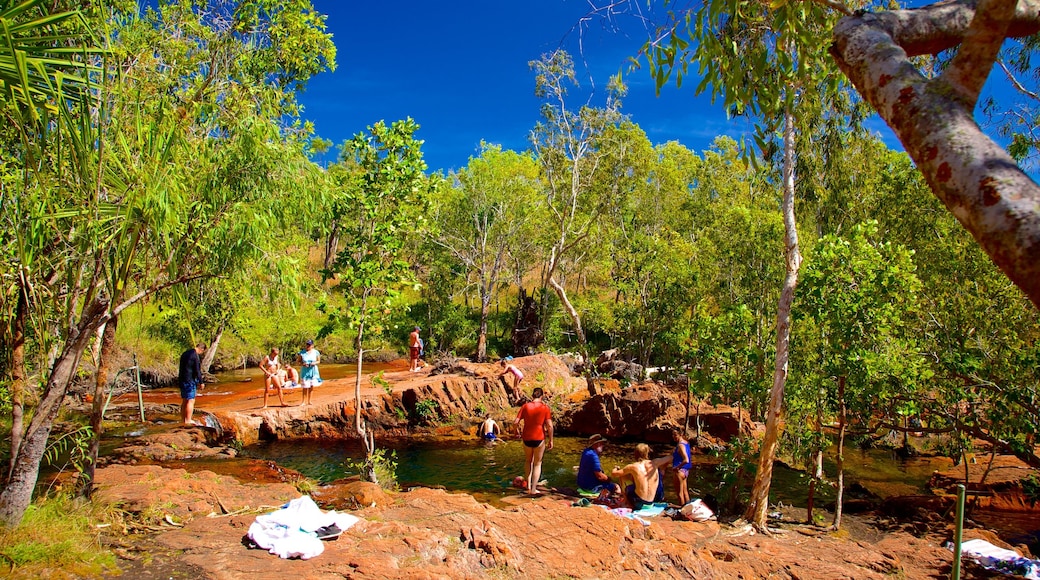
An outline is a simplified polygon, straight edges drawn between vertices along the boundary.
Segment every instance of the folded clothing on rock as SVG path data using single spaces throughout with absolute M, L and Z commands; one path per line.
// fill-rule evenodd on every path
M 981 539 L 973 539 L 961 543 L 962 556 L 973 560 L 988 569 L 1003 573 L 1021 576 L 1029 580 L 1040 580 L 1040 560 L 1032 560 L 1024 557 L 1012 550 L 1001 548 Z
M 333 511 L 323 512 L 309 496 L 303 496 L 289 502 L 279 510 L 258 516 L 247 532 L 248 538 L 258 546 L 282 558 L 294 558 L 309 559 L 321 554 L 325 550 L 320 537 L 330 538 L 335 537 L 358 522 L 359 518 L 350 514 Z

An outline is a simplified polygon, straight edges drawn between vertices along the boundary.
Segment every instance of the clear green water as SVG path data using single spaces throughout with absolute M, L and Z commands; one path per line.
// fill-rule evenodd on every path
M 492 446 L 475 439 L 471 441 L 411 441 L 377 442 L 378 446 L 392 449 L 396 454 L 398 482 L 402 485 L 440 486 L 450 490 L 494 496 L 515 493 L 511 486 L 512 478 L 523 474 L 524 453 L 522 442 L 512 440 Z M 328 482 L 355 474 L 346 464 L 362 459 L 363 451 L 359 444 L 352 442 L 312 441 L 279 441 L 249 447 L 242 452 L 244 456 L 273 461 L 282 466 L 296 470 L 319 482 Z M 920 493 L 931 474 L 945 460 L 933 458 L 902 460 L 887 450 L 856 450 L 846 454 L 847 473 L 846 483 L 858 482 L 881 496 Z M 554 449 L 545 453 L 542 478 L 552 487 L 575 487 L 575 471 L 587 439 L 572 437 L 556 437 Z M 771 493 L 772 500 L 797 505 L 806 505 L 807 483 L 800 472 L 779 465 L 775 470 Z M 693 495 L 717 494 L 720 480 L 715 458 L 696 456 L 689 483 Z M 631 462 L 635 443 L 609 445 L 601 459 L 605 470 Z M 670 446 L 654 447 L 655 456 L 670 454 Z M 673 485 L 666 481 L 666 498 L 675 502 Z M 823 501 L 833 498 L 833 492 L 828 487 L 822 492 Z

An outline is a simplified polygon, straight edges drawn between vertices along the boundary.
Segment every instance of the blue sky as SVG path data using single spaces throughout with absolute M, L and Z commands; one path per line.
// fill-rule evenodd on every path
M 605 4 L 604 0 L 528 0 L 522 3 L 497 0 L 454 0 L 450 2 L 399 0 L 392 2 L 349 0 L 312 0 L 316 9 L 327 15 L 327 24 L 338 50 L 338 70 L 312 78 L 301 98 L 305 117 L 315 123 L 318 135 L 338 145 L 375 123 L 413 117 L 421 126 L 417 137 L 424 140 L 424 156 L 431 171 L 461 168 L 478 153 L 481 139 L 519 152 L 528 148 L 527 136 L 539 118 L 539 102 L 534 95 L 534 78 L 528 63 L 560 47 L 568 49 L 575 61 L 582 93 L 572 94 L 572 105 L 589 100 L 595 106 L 602 105 L 606 83 L 611 75 L 623 71 L 630 90 L 622 109 L 657 144 L 675 139 L 697 153 L 707 150 L 716 136 L 749 137 L 753 128 L 748 118 L 727 119 L 722 108 L 711 104 L 709 96 L 694 97 L 695 81 L 688 81 L 681 90 L 670 84 L 657 95 L 647 70 L 631 71 L 627 60 L 642 46 L 646 34 L 635 17 L 621 15 L 610 21 L 589 14 L 592 3 Z M 878 117 L 868 120 L 868 129 L 878 132 L 890 147 L 901 149 L 897 139 Z M 995 68 L 988 91 L 1006 91 L 1004 78 Z M 317 161 L 330 164 L 336 160 L 336 147 Z M 642 2 L 619 3 L 629 8 Z
M 591 93 L 592 105 L 602 105 L 607 78 L 623 69 L 630 90 L 622 108 L 657 144 L 676 139 L 698 153 L 708 148 L 716 135 L 725 134 L 738 138 L 752 128 L 746 119 L 727 120 L 721 107 L 712 106 L 708 97 L 694 97 L 692 83 L 681 90 L 669 85 L 658 98 L 647 70 L 629 72 L 627 58 L 635 53 L 645 40 L 635 18 L 618 18 L 616 23 L 629 33 L 613 31 L 610 24 L 597 16 L 580 24 L 591 8 L 587 0 L 529 0 L 523 3 L 482 0 L 369 2 L 330 0 L 314 0 L 315 8 L 325 14 L 338 50 L 338 70 L 312 78 L 301 98 L 305 117 L 315 123 L 318 135 L 338 145 L 379 120 L 392 121 L 410 116 L 421 125 L 418 137 L 424 140 L 423 154 L 431 170 L 461 168 L 477 153 L 482 139 L 508 149 L 523 150 L 528 148 L 527 136 L 539 117 L 539 100 L 534 97 L 534 77 L 527 63 L 563 46 L 573 55 L 582 91 Z M 589 95 L 573 94 L 576 105 Z M 335 161 L 334 151 L 321 161 Z

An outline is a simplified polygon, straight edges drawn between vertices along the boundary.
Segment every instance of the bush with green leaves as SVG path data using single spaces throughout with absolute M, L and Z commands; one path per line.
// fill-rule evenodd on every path
M 740 511 L 748 496 L 748 484 L 755 475 L 758 456 L 758 450 L 754 440 L 746 437 L 737 437 L 730 441 L 728 445 L 717 454 L 721 460 L 716 468 L 720 479 L 718 488 L 720 496 L 719 501 L 720 512 L 733 513 Z
M 397 460 L 396 451 L 379 448 L 372 451 L 366 458 L 358 460 L 347 460 L 346 465 L 348 471 L 354 471 L 360 474 L 363 478 L 368 479 L 367 474 L 374 474 L 381 488 L 388 490 L 397 490 Z
M 439 406 L 435 400 L 429 399 L 423 399 L 416 402 L 414 414 L 417 421 L 421 423 L 431 423 L 437 418 Z

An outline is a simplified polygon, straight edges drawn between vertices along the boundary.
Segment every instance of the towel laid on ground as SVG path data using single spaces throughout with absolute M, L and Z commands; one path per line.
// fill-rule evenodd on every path
M 640 509 L 632 512 L 635 516 L 644 517 L 652 517 L 660 515 L 669 505 L 666 503 L 656 503 L 645 505 Z
M 282 558 L 293 558 L 310 559 L 324 552 L 324 546 L 315 531 L 334 525 L 341 530 L 346 530 L 358 522 L 359 518 L 350 514 L 333 511 L 323 512 L 308 495 L 291 501 L 275 512 L 258 516 L 248 530 L 248 537 L 260 547 Z
M 594 504 L 619 517 L 634 520 L 646 526 L 650 526 L 651 522 L 638 515 L 629 508 L 611 508 L 604 505 Z
M 1019 575 L 1029 580 L 1040 580 L 1040 560 L 1031 560 L 1020 555 L 1015 551 L 998 547 L 982 539 L 973 539 L 961 543 L 962 556 L 973 560 L 987 569 L 998 571 L 1007 574 Z

